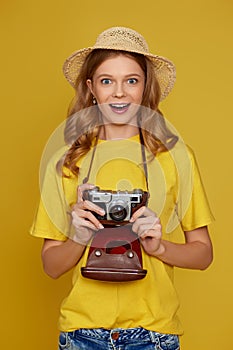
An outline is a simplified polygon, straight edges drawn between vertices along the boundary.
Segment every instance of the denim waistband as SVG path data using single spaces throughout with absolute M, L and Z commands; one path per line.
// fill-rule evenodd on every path
M 147 342 L 152 341 L 150 342 L 156 343 L 158 338 L 159 338 L 164 335 L 153 331 L 149 331 L 143 328 L 138 327 L 140 328 L 134 328 L 124 329 L 120 328 L 110 329 L 99 328 L 95 329 L 79 329 L 68 333 L 71 335 L 75 338 L 81 336 L 79 335 L 90 337 L 92 338 L 106 340 L 106 341 L 113 340 L 117 340 L 120 342 L 125 340 L 136 339 Z

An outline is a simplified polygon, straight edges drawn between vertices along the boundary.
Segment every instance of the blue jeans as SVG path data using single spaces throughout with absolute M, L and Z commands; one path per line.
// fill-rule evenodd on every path
M 177 335 L 163 334 L 146 330 L 142 328 L 120 329 L 115 329 L 109 330 L 101 328 L 99 329 L 79 329 L 73 332 L 61 332 L 59 339 L 59 350 L 179 350 L 179 339 Z

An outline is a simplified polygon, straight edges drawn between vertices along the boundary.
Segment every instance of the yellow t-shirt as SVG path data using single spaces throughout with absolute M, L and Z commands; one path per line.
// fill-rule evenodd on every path
M 177 313 L 179 302 L 173 283 L 173 268 L 154 257 L 147 255 L 142 248 L 143 268 L 147 270 L 147 275 L 143 280 L 128 282 L 101 282 L 82 277 L 80 269 L 86 265 L 88 249 L 86 249 L 82 257 L 74 269 L 72 289 L 61 305 L 61 310 L 59 320 L 59 330 L 64 331 L 70 331 L 80 328 L 122 328 L 143 327 L 149 330 L 165 333 L 182 334 L 183 331 Z M 150 197 L 148 205 L 160 218 L 163 230 L 163 239 L 175 241 L 182 230 L 186 231 L 210 224 L 213 219 L 203 187 L 197 165 L 192 151 L 181 142 L 178 142 L 172 151 L 162 153 L 156 156 L 152 161 L 148 161 L 148 181 Z M 32 235 L 39 237 L 65 241 L 69 235 L 70 229 L 70 207 L 77 199 L 77 187 L 86 176 L 89 168 L 92 150 L 79 161 L 80 171 L 78 178 L 73 175 L 69 178 L 61 177 L 56 170 L 56 163 L 64 150 L 60 150 L 49 163 L 44 178 L 40 204 L 31 231 Z M 126 140 L 99 141 L 96 151 L 90 175 L 89 182 L 98 186 L 102 189 L 121 190 L 131 190 L 135 188 L 147 189 L 142 163 L 140 138 L 136 136 Z

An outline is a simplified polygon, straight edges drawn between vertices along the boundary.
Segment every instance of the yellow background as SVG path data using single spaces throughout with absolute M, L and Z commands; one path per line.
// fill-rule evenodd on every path
M 233 29 L 232 13 L 233 5 L 232 0 L 175 0 L 145 0 L 141 2 L 133 0 L 104 1 L 54 0 L 1 0 L 0 6 L 1 88 L 1 222 L 1 310 L 0 315 L 1 349 L 48 350 L 57 349 L 57 334 L 56 325 L 60 302 L 70 286 L 70 274 L 54 281 L 43 273 L 40 258 L 41 241 L 30 237 L 28 233 L 39 197 L 38 176 L 39 162 L 44 145 L 53 131 L 65 118 L 67 107 L 74 92 L 62 76 L 61 67 L 65 58 L 74 50 L 93 44 L 97 34 L 108 27 L 119 25 L 132 27 L 144 35 L 152 52 L 166 56 L 175 62 L 177 69 L 177 83 L 169 98 L 161 104 L 161 108 L 165 115 L 175 126 L 188 144 L 195 150 L 207 192 L 216 220 L 210 228 L 215 252 L 215 261 L 206 272 L 176 270 L 176 284 L 182 303 L 180 313 L 185 330 L 182 340 L 182 350 L 233 349 L 232 331 L 233 293 L 232 271 L 233 267 L 231 255 L 233 245 L 232 218 L 233 179 L 232 158 L 232 87 L 233 75 L 232 71 L 233 53 L 232 43 Z

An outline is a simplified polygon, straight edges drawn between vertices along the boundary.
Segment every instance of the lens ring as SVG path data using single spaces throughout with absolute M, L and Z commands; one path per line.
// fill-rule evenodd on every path
M 112 220 L 119 222 L 124 220 L 127 216 L 127 211 L 125 207 L 119 204 L 116 204 L 112 206 L 109 211 L 109 216 L 110 216 Z

